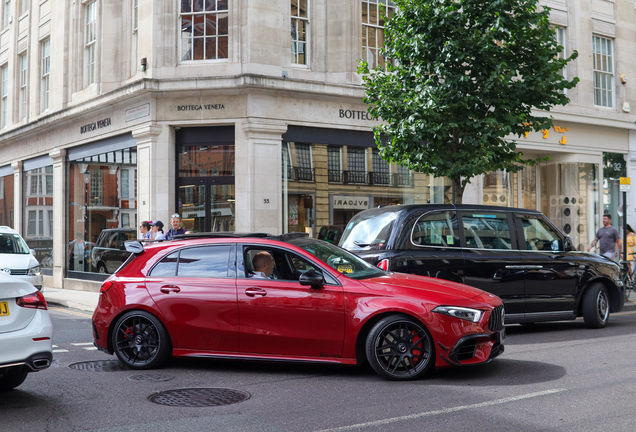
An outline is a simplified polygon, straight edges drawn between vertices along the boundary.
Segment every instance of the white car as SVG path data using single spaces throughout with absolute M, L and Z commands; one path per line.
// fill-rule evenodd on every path
M 48 368 L 52 361 L 52 334 L 53 330 L 45 299 L 42 293 L 31 284 L 18 278 L 0 272 L 0 391 L 10 390 L 18 386 L 25 380 L 28 373 Z
M 42 289 L 43 281 L 40 265 L 19 233 L 11 228 L 6 226 L 0 226 L 0 272 L 8 273 L 25 280 L 33 285 L 40 290 Z

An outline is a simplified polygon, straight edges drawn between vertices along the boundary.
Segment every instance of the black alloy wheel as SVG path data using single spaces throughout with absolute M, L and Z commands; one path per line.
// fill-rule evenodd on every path
M 144 311 L 129 311 L 118 319 L 112 334 L 112 339 L 114 351 L 119 360 L 127 366 L 133 369 L 149 369 L 157 367 L 167 360 L 171 353 L 171 344 L 169 335 L 163 324 L 153 315 Z
M 606 287 L 601 283 L 595 283 L 584 293 L 582 309 L 585 324 L 591 328 L 601 328 L 605 326 L 609 320 L 610 308 L 609 296 Z
M 369 363 L 376 372 L 383 377 L 392 380 L 413 380 L 422 377 L 433 367 L 435 360 L 435 352 L 433 340 L 427 329 L 419 322 L 411 317 L 400 315 L 391 315 L 379 321 L 368 334 L 366 342 L 366 353 Z

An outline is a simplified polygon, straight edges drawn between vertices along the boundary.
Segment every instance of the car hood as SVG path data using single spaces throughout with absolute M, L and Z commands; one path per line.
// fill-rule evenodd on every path
M 501 302 L 497 296 L 467 285 L 435 278 L 399 273 L 392 273 L 388 275 L 359 281 L 366 287 L 375 291 L 381 291 L 387 294 L 396 295 L 403 294 L 411 296 L 423 296 L 428 300 L 445 304 L 454 300 L 465 300 L 469 299 L 483 302 L 491 304 L 500 304 Z
M 14 269 L 26 269 L 34 267 L 39 265 L 38 261 L 33 255 L 29 253 L 30 254 L 0 254 L 0 271 L 5 268 Z

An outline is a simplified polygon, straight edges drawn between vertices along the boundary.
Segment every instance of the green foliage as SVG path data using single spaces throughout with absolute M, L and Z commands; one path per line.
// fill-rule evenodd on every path
M 561 74 L 563 67 L 578 56 L 575 51 L 567 60 L 558 58 L 563 48 L 556 42 L 554 30 L 550 28 L 547 9 L 537 11 L 538 0 L 395 0 L 396 11 L 387 23 L 384 55 L 394 61 L 384 72 L 381 68 L 370 70 L 366 62 L 361 63 L 358 70 L 363 76 L 369 113 L 387 123 L 375 128 L 375 137 L 383 158 L 422 173 L 449 177 L 460 191 L 458 198 L 471 177 L 491 171 L 504 169 L 514 172 L 520 169 L 520 164 L 535 164 L 537 160 L 524 160 L 515 143 L 504 138 L 510 135 L 522 136 L 525 132 L 549 129 L 552 125 L 551 118 L 532 115 L 532 108 L 549 111 L 552 106 L 567 104 L 569 100 L 562 90 L 576 86 L 578 78 L 568 81 Z

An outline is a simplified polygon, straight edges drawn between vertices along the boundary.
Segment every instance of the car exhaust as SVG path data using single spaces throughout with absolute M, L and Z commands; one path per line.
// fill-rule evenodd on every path
M 49 367 L 51 363 L 48 359 L 38 359 L 33 361 L 33 365 L 34 369 L 39 370 L 44 369 Z

